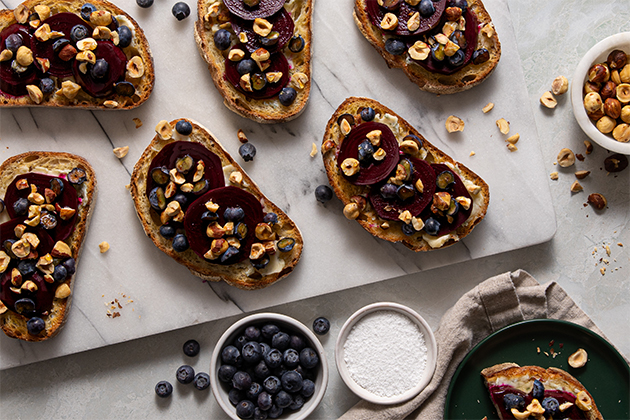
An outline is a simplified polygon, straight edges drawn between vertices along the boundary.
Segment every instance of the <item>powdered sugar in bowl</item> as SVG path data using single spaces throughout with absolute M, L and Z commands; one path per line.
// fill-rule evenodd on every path
M 340 375 L 347 386 L 357 395 L 363 399 L 378 404 L 394 404 L 404 402 L 418 395 L 430 381 L 435 369 L 437 358 L 437 348 L 434 336 L 429 326 L 421 316 L 410 308 L 396 303 L 380 302 L 363 307 L 353 314 L 345 323 L 341 329 L 336 344 L 335 360 Z

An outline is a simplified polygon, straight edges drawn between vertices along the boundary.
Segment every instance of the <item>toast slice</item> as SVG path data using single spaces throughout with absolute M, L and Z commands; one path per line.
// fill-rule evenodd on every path
M 287 276 L 299 261 L 303 247 L 302 236 L 296 224 L 278 207 L 264 195 L 253 181 L 207 129 L 190 120 L 179 119 L 171 122 L 162 121 L 158 126 L 158 132 L 135 165 L 131 180 L 130 190 L 138 216 L 147 235 L 161 251 L 187 267 L 194 275 L 209 281 L 224 281 L 235 287 L 248 290 L 264 288 Z M 207 182 L 209 186 L 199 193 L 186 193 L 185 204 L 177 204 L 177 195 L 188 190 L 185 184 Z M 175 162 L 186 156 L 191 156 L 188 173 L 182 172 Z M 162 206 L 151 201 L 160 186 L 165 190 Z M 236 217 L 228 216 L 226 210 L 235 207 L 242 208 L 244 216 Z M 178 122 L 192 128 L 190 134 L 181 134 L 178 130 Z M 160 181 L 159 168 L 166 168 L 169 175 Z M 224 239 L 229 245 L 229 252 L 223 244 Z M 241 232 L 241 221 L 245 226 Z M 174 205 L 175 211 L 169 211 Z
M 288 0 L 278 4 L 283 4 L 282 9 L 273 16 L 263 19 L 269 22 L 276 22 L 274 16 L 283 15 L 285 19 L 292 19 L 294 28 L 293 32 L 286 28 L 287 34 L 281 36 L 279 43 L 274 46 L 264 48 L 259 44 L 262 37 L 251 31 L 247 30 L 248 38 L 247 47 L 238 40 L 242 27 L 253 25 L 250 20 L 243 20 L 230 12 L 225 3 L 240 3 L 241 0 L 226 2 L 222 0 L 199 0 L 197 5 L 198 19 L 195 23 L 195 39 L 201 55 L 208 65 L 214 84 L 224 99 L 224 103 L 229 109 L 242 116 L 260 123 L 280 123 L 294 119 L 302 113 L 310 95 L 311 83 L 312 0 Z M 236 66 L 238 54 L 231 60 L 227 57 L 237 50 L 244 52 L 246 59 L 257 46 L 272 52 L 272 57 L 278 55 L 283 56 L 288 62 L 288 67 L 284 67 L 280 81 L 266 84 L 274 87 L 265 98 L 258 97 L 267 95 L 253 95 L 242 88 L 243 84 L 230 82 L 226 76 L 226 62 L 231 67 Z M 219 49 L 214 39 L 216 33 L 223 29 L 230 33 L 230 47 L 223 50 Z M 292 90 L 296 98 L 289 104 L 283 104 L 278 98 L 285 92 L 275 93 L 282 88 Z M 274 26 L 271 30 L 281 29 L 286 27 L 286 22 Z M 265 75 L 278 69 L 272 64 L 271 68 L 264 71 Z M 262 0 L 261 6 L 265 3 L 278 3 L 278 0 Z M 247 90 L 252 89 L 246 82 Z M 278 47 L 288 40 L 282 48 Z M 254 16 L 245 16 L 250 19 Z M 255 71 L 260 69 L 260 64 Z
M 25 0 L 15 10 L 0 10 L 0 48 L 3 59 L 0 57 L 0 107 L 40 106 L 62 108 L 106 109 L 132 109 L 146 101 L 153 90 L 155 79 L 153 59 L 148 42 L 142 29 L 131 16 L 115 5 L 105 0 L 92 0 L 88 3 L 71 0 Z M 16 45 L 6 43 L 10 34 L 17 34 L 22 40 L 22 46 L 15 51 Z M 71 30 L 77 26 L 83 27 L 73 35 Z M 95 7 L 91 15 L 88 8 L 90 4 Z
M 500 419 L 528 418 L 533 417 L 546 419 L 585 418 L 591 420 L 603 420 L 602 415 L 599 411 L 592 396 L 578 380 L 564 370 L 552 367 L 546 369 L 538 366 L 520 366 L 515 363 L 507 362 L 483 369 L 481 374 Z
M 361 32 L 385 60 L 390 68 L 401 68 L 411 81 L 418 85 L 421 90 L 437 94 L 451 94 L 467 90 L 483 82 L 492 72 L 498 64 L 501 54 L 501 46 L 492 21 L 481 0 L 471 0 L 454 2 L 467 4 L 467 10 L 451 6 L 452 0 L 434 0 L 435 14 L 426 20 L 421 19 L 418 29 L 411 33 L 408 27 L 415 28 L 407 17 L 399 19 L 395 28 L 386 30 L 382 27 L 390 28 L 387 22 L 382 24 L 381 16 L 385 17 L 385 13 L 401 14 L 397 11 L 389 12 L 378 4 L 383 0 L 355 0 L 354 19 Z M 453 45 L 452 30 L 459 30 L 466 34 L 467 48 L 461 48 L 466 57 L 463 65 L 451 66 L 444 64 L 449 58 L 443 58 L 440 62 L 434 59 L 431 52 L 432 45 L 442 44 L 447 52 L 459 48 Z M 410 6 L 405 0 L 405 4 L 398 11 L 404 10 L 411 16 L 417 12 L 418 7 Z M 474 52 L 485 49 L 484 53 L 478 55 Z M 399 40 L 398 45 L 394 45 L 391 39 Z M 367 10 L 374 10 L 372 16 Z M 392 43 L 386 47 L 386 42 Z
M 337 196 L 344 204 L 344 214 L 351 219 L 356 219 L 363 228 L 376 237 L 392 242 L 399 242 L 414 251 L 426 251 L 443 248 L 452 245 L 469 234 L 472 230 L 485 216 L 489 202 L 489 187 L 479 176 L 462 164 L 455 161 L 428 141 L 415 129 L 395 112 L 374 100 L 360 97 L 350 97 L 339 106 L 327 124 L 321 148 L 324 164 L 329 182 Z M 375 130 L 379 132 L 383 144 L 373 147 L 374 157 L 384 150 L 385 158 L 381 161 L 369 158 L 369 165 L 361 164 L 355 167 L 361 170 L 353 175 L 348 175 L 344 166 L 347 161 L 357 160 L 357 145 L 369 140 Z M 437 182 L 440 175 L 451 179 L 446 188 L 437 188 Z M 375 171 L 380 173 L 377 179 L 362 180 L 362 177 L 373 177 Z M 398 196 L 399 188 L 404 200 Z M 444 205 L 449 209 L 440 210 Z
M 0 165 L 0 195 L 7 207 L 0 215 L 1 223 L 0 275 L 2 279 L 0 313 L 0 325 L 7 336 L 27 341 L 44 341 L 57 334 L 66 321 L 70 308 L 75 282 L 75 268 L 79 258 L 96 199 L 97 185 L 94 170 L 86 160 L 70 153 L 54 152 L 28 152 L 9 158 Z M 28 210 L 20 215 L 13 205 L 19 197 L 27 200 Z M 24 240 L 30 244 L 30 253 L 25 255 Z M 57 226 L 52 229 L 43 229 L 51 226 L 51 214 Z

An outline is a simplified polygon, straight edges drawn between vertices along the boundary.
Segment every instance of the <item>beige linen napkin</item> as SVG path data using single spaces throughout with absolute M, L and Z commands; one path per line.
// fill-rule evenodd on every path
M 581 325 L 603 336 L 603 334 L 557 283 L 553 282 L 541 286 L 528 272 L 520 270 L 502 274 L 486 280 L 464 295 L 457 302 L 443 317 L 435 334 L 438 350 L 437 366 L 431 382 L 427 386 L 417 397 L 405 403 L 392 406 L 384 406 L 362 401 L 358 403 L 342 416 L 341 420 L 372 420 L 408 419 L 437 420 L 443 418 L 445 400 L 450 381 L 460 363 L 468 352 L 483 339 L 492 333 L 508 325 L 524 320 L 546 318 L 565 320 Z

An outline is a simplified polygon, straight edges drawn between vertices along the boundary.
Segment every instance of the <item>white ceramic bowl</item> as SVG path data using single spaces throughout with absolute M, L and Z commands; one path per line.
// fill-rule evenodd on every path
M 579 63 L 574 73 L 571 86 L 571 101 L 574 115 L 578 123 L 587 136 L 606 149 L 615 152 L 630 155 L 630 142 L 626 143 L 620 142 L 616 140 L 609 134 L 603 134 L 596 127 L 593 121 L 589 118 L 583 105 L 583 89 L 589 69 L 593 64 L 605 62 L 610 52 L 615 49 L 620 49 L 630 55 L 630 32 L 623 32 L 611 36 L 602 40 L 592 47 L 584 56 Z
M 437 346 L 432 330 L 425 320 L 415 311 L 403 305 L 389 302 L 379 302 L 363 307 L 349 317 L 341 329 L 336 343 L 335 354 L 335 359 L 338 371 L 345 384 L 358 396 L 365 400 L 378 404 L 397 404 L 411 399 L 417 395 L 425 388 L 432 378 L 437 362 Z M 357 384 L 350 374 L 345 358 L 345 351 L 344 347 L 349 334 L 357 323 L 366 316 L 378 311 L 394 311 L 404 315 L 417 325 L 424 338 L 427 351 L 427 358 L 426 365 L 420 380 L 415 386 L 400 394 L 389 397 L 381 396 L 369 391 Z
M 265 324 L 270 323 L 276 324 L 281 330 L 299 333 L 309 342 L 309 346 L 317 352 L 320 361 L 315 382 L 315 392 L 305 403 L 302 408 L 296 411 L 285 410 L 280 419 L 285 420 L 300 420 L 305 418 L 315 410 L 325 394 L 329 375 L 326 355 L 323 347 L 313 332 L 300 322 L 290 317 L 275 313 L 260 313 L 247 316 L 239 320 L 226 330 L 220 338 L 214 349 L 210 370 L 211 388 L 216 399 L 221 407 L 232 419 L 239 420 L 235 408 L 230 402 L 228 396 L 229 388 L 218 379 L 218 370 L 221 365 L 220 356 L 223 348 L 233 342 L 235 338 L 242 334 L 248 325 L 257 325 L 261 327 Z

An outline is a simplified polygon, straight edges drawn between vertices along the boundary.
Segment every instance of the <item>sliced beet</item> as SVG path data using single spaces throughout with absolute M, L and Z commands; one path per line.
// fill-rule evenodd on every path
M 53 204 L 59 204 L 60 207 L 68 207 L 76 210 L 79 204 L 77 193 L 73 186 L 65 179 L 48 175 L 35 173 L 28 173 L 16 177 L 7 189 L 4 201 L 9 215 L 12 218 L 18 217 L 13 208 L 13 204 L 20 198 L 27 198 L 31 191 L 29 187 L 20 191 L 16 187 L 17 180 L 26 179 L 29 183 L 37 186 L 38 193 L 44 195 L 45 189 L 50 187 L 50 180 L 57 178 L 62 180 L 64 187 L 63 192 L 55 200 Z M 66 239 L 73 231 L 78 215 L 76 212 L 70 219 L 63 221 L 57 214 L 57 226 L 53 229 L 47 231 L 55 241 Z
M 397 165 L 399 158 L 399 147 L 398 142 L 394 134 L 388 126 L 382 123 L 372 122 L 366 122 L 353 127 L 348 137 L 343 140 L 337 158 L 337 164 L 341 171 L 341 165 L 345 159 L 350 158 L 358 159 L 358 148 L 359 144 L 366 140 L 366 135 L 373 130 L 381 130 L 381 141 L 380 146 L 387 153 L 383 161 L 371 163 L 365 167 L 361 166 L 359 172 L 355 175 L 351 177 L 344 176 L 348 181 L 355 185 L 370 185 L 379 183 L 387 177 Z
M 202 221 L 200 216 L 207 211 L 205 206 L 206 202 L 211 201 L 219 205 L 218 222 L 223 226 L 226 222 L 223 216 L 224 210 L 228 207 L 241 207 L 244 211 L 245 216 L 242 222 L 246 224 L 248 231 L 245 237 L 241 242 L 240 252 L 222 264 L 217 258 L 213 263 L 227 265 L 239 262 L 249 257 L 251 246 L 256 239 L 255 234 L 255 226 L 263 221 L 264 214 L 261 203 L 255 196 L 244 190 L 231 186 L 211 190 L 202 196 L 189 206 L 185 216 L 184 227 L 191 249 L 201 257 L 209 250 L 213 239 L 208 237 L 206 233 L 208 222 Z
M 426 221 L 427 218 L 431 217 L 437 220 L 440 224 L 440 229 L 436 236 L 443 236 L 455 230 L 465 222 L 473 211 L 473 203 L 470 194 L 457 173 L 445 164 L 432 164 L 431 166 L 433 169 L 436 176 L 444 171 L 449 171 L 453 173 L 455 180 L 455 182 L 445 189 L 441 190 L 450 193 L 452 198 L 461 197 L 465 197 L 471 199 L 471 204 L 468 210 L 461 208 L 454 218 L 453 223 L 448 223 L 446 216 L 441 216 L 432 212 L 429 205 L 422 213 L 422 220 Z
M 31 232 L 37 235 L 40 240 L 40 243 L 37 248 L 39 255 L 44 255 L 53 249 L 55 242 L 46 230 L 40 227 L 31 227 L 26 225 L 26 232 Z M 8 239 L 18 239 L 15 235 L 14 228 L 19 224 L 23 224 L 26 219 L 25 217 L 20 217 L 18 218 L 12 219 L 0 225 L 0 250 L 4 250 L 3 245 L 4 241 Z
M 264 46 L 261 42 L 261 36 L 254 32 L 253 27 L 253 21 L 243 19 L 236 17 L 232 17 L 232 28 L 237 35 L 242 32 L 246 33 L 248 41 L 246 47 L 251 53 L 259 48 L 264 48 L 271 53 L 278 52 L 286 45 L 293 35 L 294 29 L 294 23 L 289 13 L 283 7 L 280 11 L 267 19 L 273 26 L 272 31 L 276 31 L 280 34 L 277 43 L 272 46 Z
M 73 65 L 74 59 L 67 61 L 60 59 L 57 53 L 53 52 L 53 45 L 57 38 L 42 42 L 34 41 L 34 47 L 33 52 L 36 57 L 42 58 L 46 58 L 50 60 L 50 68 L 48 72 L 49 76 L 62 77 L 68 77 L 73 75 Z M 82 25 L 87 29 L 89 34 L 93 33 L 91 27 L 76 14 L 67 12 L 55 14 L 46 19 L 43 23 L 47 23 L 50 27 L 52 31 L 56 31 L 64 33 L 63 38 L 71 39 L 70 35 L 72 28 L 76 25 Z
M 115 83 L 124 80 L 125 76 L 127 60 L 126 56 L 123 51 L 110 41 L 106 41 L 97 41 L 98 46 L 94 51 L 97 60 L 104 59 L 109 65 L 107 76 L 102 79 L 96 79 L 92 77 L 89 70 L 90 66 L 88 63 L 88 71 L 84 74 L 79 69 L 81 62 L 74 60 L 73 70 L 73 74 L 79 85 L 90 95 L 96 97 L 103 97 L 109 95 L 113 90 Z
M 26 86 L 30 84 L 37 84 L 36 66 L 32 65 L 24 72 L 19 74 L 14 71 L 11 66 L 13 59 L 0 63 L 0 90 L 6 94 L 14 96 L 22 96 L 28 94 Z M 6 38 L 13 34 L 20 34 L 24 46 L 32 48 L 32 36 L 29 32 L 26 26 L 18 24 L 13 24 L 2 31 L 0 35 L 0 50 L 6 49 L 5 42 Z
M 247 92 L 239 84 L 241 76 L 237 70 L 238 62 L 234 62 L 226 58 L 225 65 L 226 71 L 224 77 L 230 83 L 239 91 L 249 97 L 255 99 L 263 99 L 276 96 L 289 82 L 289 64 L 283 53 L 275 53 L 270 56 L 271 64 L 263 73 L 276 72 L 282 72 L 282 77 L 277 83 L 267 83 L 265 87 L 259 91 Z M 246 51 L 242 43 L 234 47 Z M 249 58 L 250 54 L 246 54 L 245 58 Z
M 28 298 L 32 299 L 35 304 L 35 311 L 30 315 L 41 315 L 42 313 L 51 309 L 55 291 L 57 286 L 56 284 L 50 284 L 45 281 L 41 273 L 37 272 L 22 280 L 32 280 L 37 286 L 38 290 L 34 294 L 29 294 Z M 7 270 L 2 276 L 0 282 L 0 299 L 11 311 L 15 311 L 14 307 L 17 300 L 27 297 L 23 294 L 14 293 L 9 289 L 13 286 L 11 282 L 11 270 Z
M 414 169 L 412 177 L 412 185 L 414 185 L 418 179 L 421 179 L 424 187 L 424 192 L 420 193 L 416 191 L 413 200 L 409 200 L 403 201 L 397 198 L 391 199 L 384 198 L 380 193 L 380 186 L 383 184 L 378 184 L 371 188 L 369 195 L 369 199 L 377 214 L 382 218 L 388 220 L 399 220 L 399 214 L 407 209 L 413 216 L 417 216 L 431 203 L 436 187 L 436 178 L 435 173 L 430 164 L 423 160 L 406 156 L 401 156 L 401 159 L 408 159 L 412 164 Z
M 257 18 L 265 18 L 275 14 L 284 6 L 286 0 L 261 0 L 257 6 L 251 7 L 244 4 L 243 0 L 224 0 L 225 5 L 231 13 L 243 19 L 249 20 L 253 20 Z
M 412 6 L 401 0 L 399 9 L 391 12 L 379 6 L 377 0 L 366 0 L 366 10 L 372 24 L 380 28 L 381 22 L 386 13 L 394 13 L 398 19 L 398 25 L 394 31 L 384 31 L 387 33 L 392 33 L 399 36 L 413 36 L 420 35 L 436 27 L 441 20 L 444 11 L 446 7 L 446 0 L 432 1 L 436 12 L 427 18 L 420 17 L 420 24 L 418 30 L 411 32 L 407 27 L 407 22 L 410 16 L 419 11 L 417 6 Z

